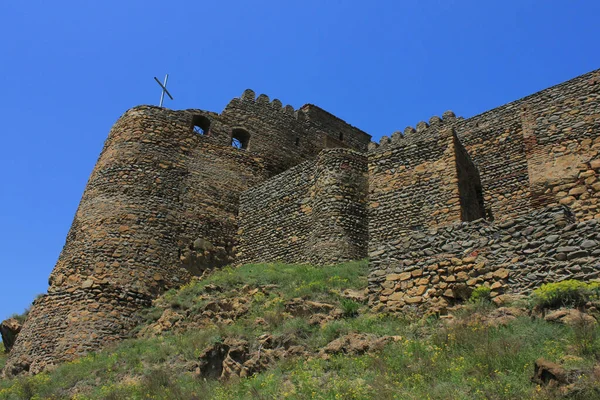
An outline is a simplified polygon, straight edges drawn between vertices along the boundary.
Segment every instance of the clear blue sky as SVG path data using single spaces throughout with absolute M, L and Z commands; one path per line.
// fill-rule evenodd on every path
M 152 0 L 56 1 L 29 0 L 0 2 L 0 167 L 2 174 L 0 194 L 0 320 L 27 307 L 36 294 L 46 292 L 48 276 L 60 252 L 79 201 L 111 125 L 126 110 L 134 105 L 158 103 L 160 90 L 152 78 L 170 73 L 169 86 L 176 100 L 165 104 L 174 109 L 197 108 L 219 111 L 248 87 L 299 108 L 303 103 L 315 103 L 378 138 L 450 109 L 467 118 L 599 67 L 600 1 L 565 1 L 422 1 L 332 1 L 328 0 L 276 1 L 156 1 Z

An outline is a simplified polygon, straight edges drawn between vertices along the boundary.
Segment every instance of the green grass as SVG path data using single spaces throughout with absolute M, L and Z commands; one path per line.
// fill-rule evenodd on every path
M 534 361 L 541 357 L 557 362 L 569 355 L 569 366 L 590 370 L 600 355 L 599 327 L 569 327 L 521 317 L 504 327 L 492 328 L 472 321 L 468 316 L 478 312 L 485 315 L 492 303 L 472 303 L 456 316 L 456 324 L 448 325 L 433 317 L 422 319 L 409 315 L 372 314 L 366 306 L 343 298 L 339 293 L 345 289 L 365 289 L 367 270 L 365 261 L 326 267 L 291 265 L 248 265 L 237 269 L 225 268 L 202 281 L 189 284 L 177 291 L 169 292 L 144 313 L 147 323 L 153 323 L 167 307 L 192 316 L 207 302 L 207 288 L 213 298 L 243 296 L 251 289 L 267 285 L 278 285 L 271 289 L 254 293 L 247 313 L 229 324 L 214 324 L 205 328 L 127 340 L 114 347 L 62 365 L 50 372 L 12 380 L 0 380 L 0 399 L 63 398 L 120 399 L 416 399 L 557 399 L 553 392 L 540 389 L 530 382 Z M 192 371 L 204 347 L 228 337 L 245 338 L 253 347 L 257 337 L 265 333 L 288 338 L 312 351 L 314 356 L 307 358 L 291 358 L 278 361 L 268 370 L 248 378 L 225 381 L 197 378 Z M 401 340 L 391 343 L 378 353 L 357 356 L 337 355 L 324 360 L 316 355 L 318 350 L 334 339 L 351 332 L 401 336 Z M 330 303 L 343 310 L 343 317 L 322 325 L 309 325 L 309 317 L 293 316 L 285 311 L 285 302 L 297 297 Z M 598 396 L 589 377 L 582 377 L 582 391 L 572 397 L 584 399 Z M 264 318 L 266 324 L 255 324 L 256 318 Z M 223 292 L 214 292 L 214 285 L 219 286 Z
M 6 362 L 7 355 L 6 355 L 4 346 L 2 342 L 0 342 L 0 371 L 3 369 Z

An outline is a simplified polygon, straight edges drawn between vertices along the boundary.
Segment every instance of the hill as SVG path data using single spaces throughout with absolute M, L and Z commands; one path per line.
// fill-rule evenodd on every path
M 454 309 L 447 316 L 377 313 L 366 305 L 367 262 L 355 262 L 323 267 L 282 264 L 262 264 L 223 269 L 196 279 L 180 289 L 168 291 L 138 317 L 140 321 L 133 337 L 105 350 L 50 369 L 35 376 L 0 380 L 0 399 L 88 399 L 375 399 L 550 399 L 563 397 L 587 399 L 600 397 L 598 366 L 594 368 L 600 355 L 600 331 L 592 316 L 595 308 L 588 303 L 587 314 L 572 309 L 542 314 L 532 309 L 528 298 L 487 299 L 485 290 L 477 291 L 481 297 Z M 536 364 L 539 368 L 535 383 L 531 381 Z

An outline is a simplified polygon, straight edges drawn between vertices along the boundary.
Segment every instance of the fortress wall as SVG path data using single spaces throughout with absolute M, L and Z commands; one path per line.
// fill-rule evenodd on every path
M 341 147 L 342 148 L 350 148 L 362 152 L 366 152 L 371 137 L 361 130 L 350 125 L 339 118 L 315 105 L 310 104 L 306 104 L 297 111 L 311 124 L 311 129 L 314 133 L 318 142 L 326 142 L 325 148 Z
M 599 202 L 600 192 L 600 69 L 469 119 L 456 118 L 452 111 L 381 139 L 380 144 L 369 143 L 370 136 L 310 103 L 297 110 L 249 90 L 231 102 L 221 114 L 200 110 L 175 111 L 144 105 L 127 111 L 113 127 L 90 178 L 55 269 L 50 276 L 48 294 L 36 301 L 5 366 L 10 375 L 29 370 L 36 372 L 53 363 L 71 359 L 123 337 L 136 323 L 135 312 L 165 290 L 208 268 L 231 263 L 237 250 L 240 262 L 274 261 L 328 263 L 364 257 L 367 240 L 372 272 L 368 280 L 372 301 L 390 309 L 426 305 L 443 307 L 467 296 L 476 285 L 490 285 L 495 296 L 504 291 L 526 292 L 544 282 L 573 277 L 583 279 L 597 276 Z M 247 150 L 231 148 L 232 132 L 239 127 L 251 134 Z M 200 114 L 211 121 L 204 135 L 194 134 L 191 129 Z M 369 146 L 368 163 L 364 156 L 341 146 L 361 151 Z M 484 214 L 487 218 L 467 224 L 458 221 L 475 219 Z
M 7 370 L 16 372 L 30 368 L 40 371 L 47 364 L 71 359 L 122 336 L 135 325 L 134 311 L 165 290 L 184 283 L 192 273 L 202 270 L 209 262 L 216 266 L 231 261 L 231 252 L 235 243 L 237 204 L 238 193 L 266 177 L 260 156 L 229 147 L 215 146 L 211 139 L 191 132 L 191 114 L 142 105 L 127 111 L 113 127 L 87 185 L 62 252 L 49 280 L 48 296 L 34 306 L 10 354 Z M 92 309 L 87 306 L 94 303 L 100 307 Z
M 280 261 L 290 263 L 307 261 L 307 245 L 311 231 L 312 215 L 312 204 L 310 190 L 314 182 L 314 161 L 307 161 L 279 175 L 260 185 L 254 187 L 243 193 L 240 198 L 239 225 L 239 238 L 240 242 L 237 255 L 237 262 L 241 264 Z
M 267 168 L 273 175 L 284 171 L 304 161 L 312 159 L 324 148 L 333 147 L 347 147 L 365 151 L 370 140 L 370 136 L 315 106 L 307 104 L 297 111 L 290 106 L 283 107 L 279 100 L 270 101 L 266 95 L 259 95 L 255 100 L 253 91 L 247 89 L 241 98 L 232 99 L 220 116 L 221 121 L 232 128 L 238 127 L 246 129 L 251 135 L 248 151 L 260 154 L 265 158 Z M 329 133 L 328 129 L 332 129 L 334 133 Z M 340 133 L 344 139 L 339 140 Z
M 62 252 L 49 280 L 48 295 L 36 305 L 19 336 L 7 364 L 10 374 L 26 370 L 42 370 L 47 364 L 71 359 L 122 336 L 135 325 L 134 312 L 164 291 L 187 281 L 191 274 L 199 274 L 207 268 L 218 267 L 232 262 L 237 241 L 237 217 L 240 193 L 274 175 L 305 160 L 313 159 L 326 143 L 315 133 L 317 124 L 303 114 L 301 119 L 291 106 L 282 107 L 278 99 L 270 102 L 264 94 L 255 99 L 252 91 L 246 91 L 241 99 L 234 99 L 221 114 L 196 109 L 176 111 L 150 106 L 136 107 L 126 112 L 113 126 L 85 190 Z M 244 128 L 252 135 L 247 150 L 231 147 L 232 132 L 237 128 Z M 347 128 L 350 135 L 359 134 L 366 147 L 370 137 L 338 120 L 340 130 Z M 194 125 L 203 127 L 203 134 L 193 133 Z M 97 304 L 98 308 L 87 310 L 88 304 Z
M 247 90 L 241 98 L 233 99 L 221 114 L 221 119 L 232 128 L 236 127 L 246 129 L 250 134 L 248 151 L 264 155 L 267 166 L 271 171 L 272 176 L 310 158 L 314 158 L 315 152 L 303 136 L 303 130 L 292 109 L 291 112 L 281 107 L 281 102 L 270 103 L 268 96 L 261 95 L 258 99 L 254 99 L 254 92 Z M 299 145 L 296 145 L 295 137 L 301 137 Z M 231 141 L 231 131 L 228 137 Z
M 591 176 L 593 169 L 591 163 L 597 157 L 600 144 L 596 143 L 600 129 L 600 70 L 596 70 L 550 88 L 468 119 L 456 122 L 454 126 L 459 138 L 472 158 L 481 176 L 486 205 L 497 220 L 509 219 L 546 205 L 569 204 L 578 218 L 595 218 L 598 213 L 597 197 L 593 185 L 596 181 Z
M 177 224 L 185 207 L 181 200 L 181 189 L 184 185 L 188 172 L 185 153 L 195 138 L 191 133 L 183 115 L 148 106 L 134 108 L 123 115 L 112 129 L 97 163 L 90 177 L 57 265 L 50 278 L 51 289 L 78 286 L 87 279 L 109 279 L 123 284 L 135 291 L 146 293 L 156 293 L 159 285 L 154 278 L 155 273 L 163 275 L 163 286 L 171 287 L 186 278 L 178 266 L 177 245 L 173 240 L 182 230 Z M 136 273 L 136 280 L 131 279 L 132 273 Z
M 26 325 L 17 337 L 17 344 L 9 354 L 9 359 L 3 372 L 9 377 L 24 372 L 35 374 L 50 366 L 85 355 L 86 353 L 126 338 L 131 328 L 142 322 L 135 313 L 141 308 L 151 306 L 151 298 L 137 292 L 127 291 L 104 282 L 94 284 L 91 288 L 73 287 L 63 291 L 55 290 L 35 300 L 28 315 Z
M 394 143 L 390 146 L 382 146 L 369 154 L 369 258 L 373 269 L 380 265 L 394 262 L 404 253 L 403 240 L 431 226 L 440 226 L 459 221 L 461 217 L 461 210 L 456 163 L 456 155 L 454 138 L 451 130 L 447 129 L 440 132 L 430 132 L 430 135 L 408 137 L 400 143 Z
M 473 289 L 481 285 L 491 287 L 493 297 L 503 293 L 527 293 L 544 283 L 570 279 L 586 280 L 599 277 L 600 235 L 598 231 L 599 220 L 594 219 L 576 223 L 572 211 L 563 205 L 534 211 L 526 215 L 499 223 L 490 223 L 482 219 L 472 223 L 459 223 L 440 228 L 435 228 L 403 238 L 402 245 L 405 250 L 398 262 L 373 269 L 369 277 L 369 287 L 372 303 L 391 310 L 396 311 L 410 307 L 424 307 L 442 310 L 447 306 L 468 299 Z
M 294 263 L 307 262 L 322 264 L 364 258 L 366 254 L 367 233 L 366 212 L 366 157 L 353 151 L 344 149 L 329 149 L 320 153 L 316 161 L 305 162 L 243 193 L 240 200 L 240 245 L 238 251 L 238 263 L 272 262 L 277 261 Z
M 488 211 L 488 217 L 493 219 L 500 220 L 516 217 L 532 210 L 528 170 L 528 165 L 522 126 L 519 114 L 512 114 L 508 111 L 504 113 L 495 114 L 479 121 L 470 120 L 459 122 L 455 125 L 456 132 L 478 170 L 483 189 L 485 207 Z
M 598 154 L 600 147 L 600 70 L 569 81 L 562 90 L 555 89 L 542 92 L 540 96 L 524 105 L 524 117 L 528 122 L 526 132 L 528 152 L 530 181 L 535 205 L 548 205 L 565 204 L 570 206 L 578 219 L 600 218 L 600 210 L 598 202 L 600 186 L 597 182 L 596 174 L 600 161 Z
M 544 216 L 537 211 L 549 206 L 569 205 L 573 220 L 584 221 L 600 217 L 598 206 L 600 186 L 596 178 L 600 172 L 600 128 L 600 71 L 593 72 L 466 120 L 457 119 L 447 112 L 442 120 L 434 116 L 428 124 L 420 122 L 416 129 L 408 128 L 403 133 L 382 138 L 380 145 L 371 146 L 369 157 L 370 178 L 369 251 L 375 301 L 388 302 L 387 296 L 393 296 L 392 302 L 419 304 L 439 298 L 442 304 L 453 298 L 446 285 L 458 272 L 472 286 L 487 282 L 499 290 L 508 282 L 511 290 L 524 291 L 547 280 L 586 276 L 579 271 L 596 275 L 587 258 L 595 247 L 559 252 L 557 248 L 566 249 L 592 235 L 593 225 L 581 224 L 581 239 L 564 232 L 568 239 L 554 246 L 540 244 L 539 240 L 524 241 L 519 232 L 502 233 L 503 221 L 526 222 L 543 242 L 544 236 L 555 232 L 543 230 Z M 488 221 L 496 221 L 485 240 L 493 243 L 492 247 L 471 248 L 473 235 L 454 225 L 461 220 L 471 220 L 484 213 Z M 448 146 L 442 140 L 445 130 L 455 131 L 455 171 Z M 455 208 L 442 208 L 441 196 L 454 203 L 453 190 L 456 185 L 460 201 L 460 215 Z M 501 280 L 488 272 L 500 268 L 511 270 L 511 281 Z M 470 251 L 491 253 L 490 259 L 476 262 L 459 261 L 472 258 Z M 463 253 L 452 253 L 460 238 L 467 244 Z M 451 171 L 456 177 L 444 183 L 438 178 Z M 420 159 L 420 150 L 426 153 L 427 163 Z M 480 192 L 484 202 L 473 201 Z M 427 243 L 413 243 L 414 239 L 424 239 Z M 501 243 L 497 242 L 499 235 L 505 235 Z M 493 269 L 483 269 L 481 262 Z M 435 233 L 424 233 L 431 228 Z M 544 271 L 542 277 L 535 271 Z M 475 235 L 474 243 L 481 239 Z M 537 253 L 542 248 L 548 252 Z
M 227 146 L 214 145 L 199 138 L 187 155 L 187 165 L 188 173 L 180 195 L 181 201 L 185 206 L 185 210 L 179 222 L 182 233 L 179 238 L 180 258 L 185 268 L 197 275 L 206 269 L 223 266 L 234 261 L 234 248 L 237 242 L 239 196 L 245 190 L 265 180 L 268 176 L 264 161 L 261 157 Z
M 328 149 L 322 151 L 317 159 L 314 172 L 314 183 L 311 188 L 312 208 L 311 234 L 309 239 L 308 258 L 313 264 L 331 264 L 344 261 L 363 259 L 367 256 L 368 239 L 367 204 L 368 183 L 367 170 L 367 156 L 348 149 Z

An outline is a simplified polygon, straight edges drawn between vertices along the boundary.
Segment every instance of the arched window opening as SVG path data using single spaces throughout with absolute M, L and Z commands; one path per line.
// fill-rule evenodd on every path
M 342 141 L 343 141 L 344 137 L 343 132 L 340 132 L 339 135 L 339 140 Z
M 297 136 L 295 140 L 295 145 L 298 146 L 299 146 L 300 140 L 299 136 L 298 138 Z
M 248 148 L 249 141 L 250 135 L 245 129 L 237 128 L 232 131 L 231 145 L 232 147 L 244 150 Z
M 210 121 L 207 117 L 200 115 L 195 115 L 192 120 L 193 127 L 193 131 L 198 134 L 201 135 L 206 135 L 209 133 L 210 127 Z

